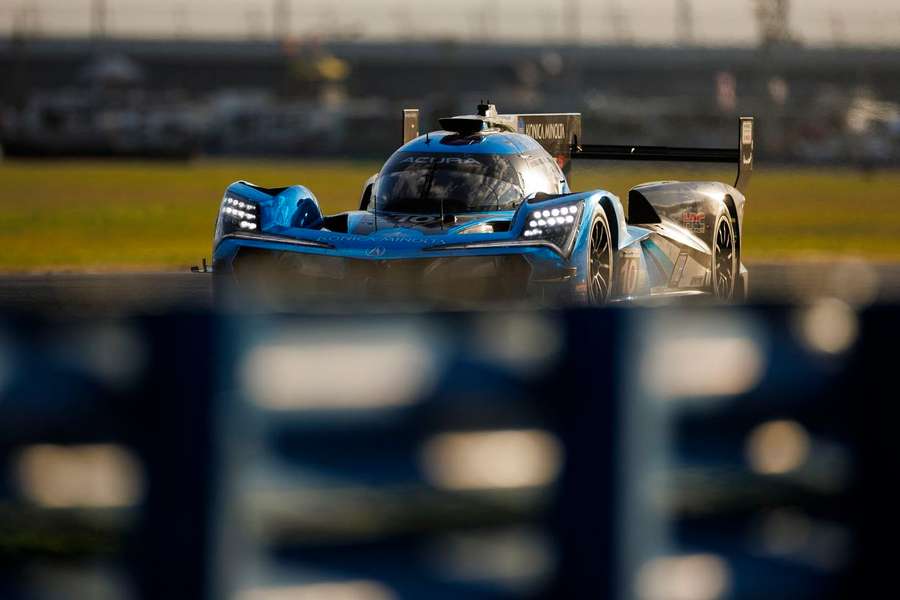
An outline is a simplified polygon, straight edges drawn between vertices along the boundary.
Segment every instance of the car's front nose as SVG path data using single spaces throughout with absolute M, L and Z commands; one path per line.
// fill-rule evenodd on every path
M 517 244 L 462 248 L 402 247 L 388 243 L 359 248 L 308 245 L 291 240 L 269 240 L 255 237 L 225 239 L 216 249 L 214 267 L 218 279 L 226 279 L 246 293 L 255 291 L 303 300 L 373 300 L 443 302 L 502 302 L 532 299 L 556 303 L 570 296 L 578 270 L 567 260 L 547 246 Z

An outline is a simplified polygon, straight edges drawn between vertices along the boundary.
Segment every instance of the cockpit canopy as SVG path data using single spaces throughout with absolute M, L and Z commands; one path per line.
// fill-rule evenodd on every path
M 446 214 L 514 210 L 527 197 L 539 192 L 551 194 L 560 193 L 565 183 L 565 178 L 554 160 L 542 148 L 519 154 L 461 153 L 397 151 L 381 169 L 369 208 L 385 212 L 420 214 Z

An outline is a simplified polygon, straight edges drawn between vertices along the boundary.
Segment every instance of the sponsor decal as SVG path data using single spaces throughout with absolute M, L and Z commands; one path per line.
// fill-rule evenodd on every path
M 415 237 L 398 234 L 394 235 L 384 236 L 389 238 L 391 242 L 406 243 L 416 243 L 423 244 L 423 239 L 420 237 Z
M 744 165 L 748 165 L 753 161 L 753 121 L 743 121 L 741 128 L 741 159 Z
M 623 251 L 620 263 L 620 270 L 618 279 L 621 283 L 620 292 L 626 296 L 632 296 L 637 292 L 640 276 L 640 251 L 630 248 Z
M 373 241 L 371 237 L 363 235 L 349 234 L 339 234 L 331 236 L 323 235 L 317 236 L 314 241 L 331 244 L 338 244 L 345 246 L 349 243 L 362 243 L 367 245 Z M 406 243 L 416 243 L 426 245 L 426 240 L 420 236 L 410 236 L 401 230 L 386 236 L 393 242 Z
M 637 291 L 640 271 L 636 260 L 632 262 L 624 268 L 623 286 L 622 291 L 625 295 L 630 296 L 634 295 Z
M 752 144 L 753 140 L 753 123 L 749 121 L 742 122 L 742 144 L 747 145 Z
M 440 215 L 402 215 L 391 218 L 395 223 L 408 223 L 424 225 L 440 221 Z
M 453 157 L 431 156 L 418 156 L 416 157 L 408 157 L 401 160 L 400 163 L 419 164 L 444 164 L 467 165 L 481 166 L 481 162 L 474 158 L 470 157 Z
M 687 252 L 681 252 L 676 260 L 670 279 L 669 286 L 671 288 L 677 288 L 683 276 L 688 256 Z
M 537 123 L 524 123 L 524 133 L 529 136 L 537 140 L 563 140 L 567 139 L 565 127 L 565 123 L 560 122 L 553 123 L 535 122 Z
M 682 226 L 693 233 L 701 234 L 705 232 L 706 228 L 706 223 L 705 214 L 701 212 L 688 212 L 686 211 L 682 213 Z
M 381 257 L 386 253 L 386 249 L 383 247 L 373 247 L 366 252 L 367 256 L 374 257 Z

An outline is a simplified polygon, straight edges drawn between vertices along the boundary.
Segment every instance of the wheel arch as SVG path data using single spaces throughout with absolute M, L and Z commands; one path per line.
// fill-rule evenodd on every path
M 739 215 L 734 198 L 731 194 L 726 194 L 724 198 L 724 203 L 730 219 L 731 219 L 734 236 L 735 249 L 737 254 L 738 264 L 742 264 L 742 229 Z
M 607 220 L 609 227 L 614 253 L 619 250 L 619 240 L 623 238 L 621 228 L 624 227 L 624 213 L 622 209 L 621 202 L 608 194 L 604 194 L 599 200 L 599 204 Z
M 585 235 L 586 240 L 587 284 L 586 298 L 589 304 L 606 304 L 614 294 L 619 240 L 624 238 L 620 230 L 620 224 L 624 223 L 621 211 L 621 207 L 614 195 L 604 193 L 598 198 L 589 218 L 586 222 Z M 605 278 L 606 292 L 601 301 L 592 300 L 593 296 L 593 261 L 592 257 L 593 235 L 594 229 L 599 226 L 603 226 L 608 232 L 606 244 L 608 251 L 608 274 Z M 605 225 L 600 224 L 605 219 Z

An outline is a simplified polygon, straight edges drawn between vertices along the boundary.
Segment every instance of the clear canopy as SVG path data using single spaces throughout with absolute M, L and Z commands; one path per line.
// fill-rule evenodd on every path
M 375 194 L 376 207 L 378 211 L 421 214 L 451 214 L 515 209 L 525 196 L 520 177 L 515 164 L 516 155 L 421 153 L 401 152 L 394 155 L 385 165 L 380 174 Z

